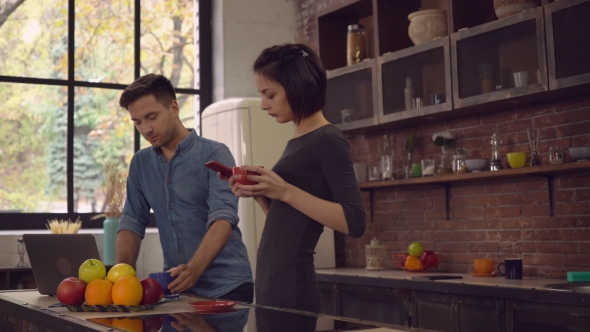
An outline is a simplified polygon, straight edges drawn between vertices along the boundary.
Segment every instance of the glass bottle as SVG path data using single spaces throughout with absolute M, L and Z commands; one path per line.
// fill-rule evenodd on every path
M 493 80 L 493 69 L 492 64 L 488 63 L 484 63 L 479 65 L 479 79 L 481 86 L 481 94 L 489 93 L 494 91 Z
M 501 143 L 502 143 L 499 137 L 494 133 L 491 138 L 490 145 L 491 143 L 491 149 L 492 153 L 490 166 L 490 170 L 493 171 L 501 170 L 502 169 L 502 165 L 499 151 Z
M 367 44 L 367 40 L 365 30 L 363 26 L 359 24 L 352 24 L 348 26 L 347 43 L 347 65 L 351 65 L 362 61 L 368 58 Z
M 388 135 L 383 135 L 383 147 L 381 159 L 381 180 L 393 180 L 393 167 L 392 162 L 393 156 L 391 147 Z
M 415 108 L 414 105 L 414 89 L 412 85 L 412 81 L 411 77 L 406 77 L 406 86 L 404 89 L 405 105 L 405 109 L 407 110 Z
M 465 161 L 467 158 L 467 152 L 463 149 L 465 148 L 461 148 L 461 149 L 456 151 L 453 155 L 453 166 L 452 164 L 453 173 L 456 174 L 466 173 L 467 171 Z

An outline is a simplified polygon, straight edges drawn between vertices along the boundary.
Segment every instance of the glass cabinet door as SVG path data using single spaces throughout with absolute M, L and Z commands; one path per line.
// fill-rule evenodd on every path
M 589 89 L 590 78 L 590 0 L 574 0 L 570 1 L 557 1 L 546 6 L 545 14 L 546 28 L 549 83 L 549 88 L 553 90 L 568 87 L 585 85 L 585 89 Z
M 512 99 L 526 100 L 524 97 L 548 90 L 546 64 L 543 11 L 543 7 L 538 7 L 464 31 L 459 31 L 451 36 L 453 64 L 453 103 L 456 108 Z M 535 98 L 529 97 L 530 101 Z
M 328 121 L 336 125 L 343 131 L 369 126 L 377 124 L 377 120 L 375 103 L 377 92 L 375 81 L 376 73 L 375 60 L 368 60 L 361 63 L 328 72 L 328 84 L 327 89 L 326 104 L 323 111 L 325 116 Z
M 386 54 L 379 58 L 380 73 L 379 77 L 380 101 L 380 123 L 383 123 L 433 114 L 452 109 L 451 87 L 450 48 L 449 36 L 442 38 L 400 51 Z

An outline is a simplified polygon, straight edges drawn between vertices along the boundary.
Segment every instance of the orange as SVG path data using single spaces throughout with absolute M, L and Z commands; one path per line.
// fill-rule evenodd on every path
M 143 323 L 142 319 L 132 319 L 126 318 L 120 319 L 115 317 L 112 321 L 112 326 L 129 332 L 142 332 L 143 330 Z
M 138 278 L 134 276 L 126 276 L 117 280 L 114 284 L 112 290 L 112 297 L 114 305 L 137 305 L 141 302 L 143 294 L 143 288 Z
M 113 285 L 111 282 L 105 279 L 94 279 L 86 286 L 85 293 L 85 299 L 87 305 L 109 305 L 113 304 L 111 296 Z
M 412 256 L 408 256 L 405 261 L 404 266 L 406 269 L 411 270 L 421 270 L 423 269 L 423 265 L 419 258 Z

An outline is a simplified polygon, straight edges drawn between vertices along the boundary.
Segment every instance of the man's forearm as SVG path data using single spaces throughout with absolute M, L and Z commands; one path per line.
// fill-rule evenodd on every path
M 232 226 L 228 221 L 221 219 L 213 223 L 205 235 L 199 247 L 187 265 L 192 270 L 194 275 L 198 278 L 207 268 L 223 249 L 231 237 L 233 230 Z
M 116 263 L 127 263 L 135 268 L 139 252 L 141 242 L 141 238 L 136 234 L 128 230 L 122 230 L 117 233 L 116 252 Z

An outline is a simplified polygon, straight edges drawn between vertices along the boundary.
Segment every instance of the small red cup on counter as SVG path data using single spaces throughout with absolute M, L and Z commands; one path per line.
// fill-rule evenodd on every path
M 258 183 L 258 182 L 251 181 L 247 179 L 247 175 L 260 175 L 259 173 L 251 171 L 243 170 L 239 167 L 233 167 L 234 182 L 245 185 L 254 185 Z

